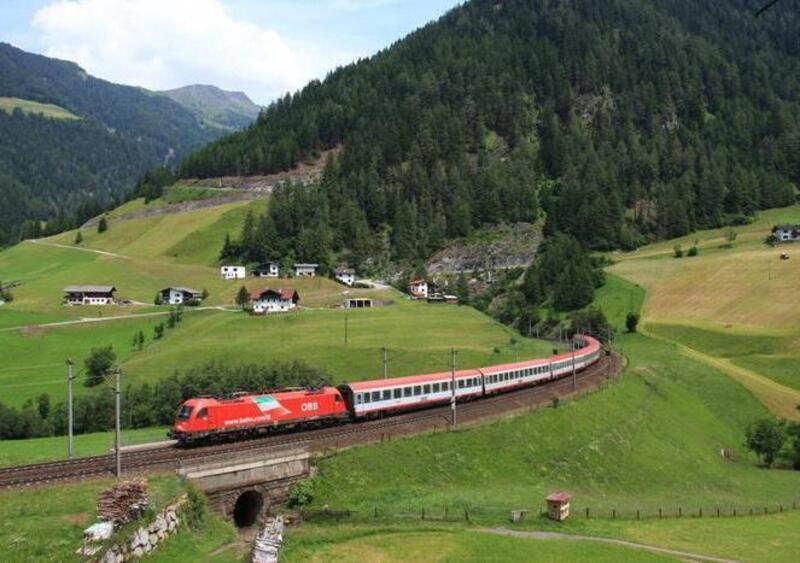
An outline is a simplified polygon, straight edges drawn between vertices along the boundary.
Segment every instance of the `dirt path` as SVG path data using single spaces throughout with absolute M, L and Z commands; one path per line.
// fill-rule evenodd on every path
M 24 241 L 34 244 L 72 250 L 95 253 L 106 256 L 125 259 L 131 258 L 128 256 L 106 251 L 99 250 L 50 242 L 45 241 L 41 239 L 31 239 Z
M 484 528 L 476 531 L 483 533 L 487 533 L 510 537 L 546 540 L 583 541 L 590 541 L 615 545 L 662 554 L 674 556 L 687 561 L 705 561 L 721 563 L 737 563 L 737 560 L 726 559 L 659 547 L 645 544 L 641 544 L 623 540 L 593 536 L 567 534 L 558 532 L 530 531 L 511 530 L 504 528 Z

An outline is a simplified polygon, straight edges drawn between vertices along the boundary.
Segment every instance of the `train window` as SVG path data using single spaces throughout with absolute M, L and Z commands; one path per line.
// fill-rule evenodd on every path
M 449 389 L 449 382 L 443 382 L 441 385 L 441 390 L 444 391 L 448 391 Z
M 384 390 L 383 393 L 383 400 L 390 400 L 391 398 L 392 393 L 391 390 Z
M 363 395 L 360 393 L 356 395 L 356 403 L 358 404 L 362 404 L 363 400 Z
M 199 412 L 198 411 L 197 418 L 202 419 L 207 419 L 208 417 L 208 412 L 207 408 L 203 408 Z
M 440 390 L 440 385 L 439 383 L 435 383 L 432 388 L 433 392 L 434 393 L 438 393 Z
M 422 394 L 421 390 L 421 386 L 414 386 L 414 395 L 417 396 Z
M 372 393 L 372 401 L 375 402 L 382 400 L 380 398 L 380 395 L 381 397 L 380 391 L 375 391 L 373 392 Z
M 411 387 L 407 387 L 403 389 L 404 395 L 404 397 L 410 397 L 412 394 L 412 389 Z
M 458 388 L 460 389 L 464 388 L 464 380 L 458 380 Z
M 182 405 L 179 412 L 177 418 L 181 420 L 185 420 L 189 419 L 193 410 L 193 407 L 185 405 Z
M 368 392 L 363 394 L 364 399 L 364 403 L 369 403 L 371 402 L 370 393 Z
M 402 390 L 401 388 L 397 388 L 393 390 L 393 397 L 394 399 L 398 399 L 401 398 L 402 394 Z
M 431 390 L 431 388 L 430 384 L 425 384 L 423 387 L 423 394 L 430 394 Z

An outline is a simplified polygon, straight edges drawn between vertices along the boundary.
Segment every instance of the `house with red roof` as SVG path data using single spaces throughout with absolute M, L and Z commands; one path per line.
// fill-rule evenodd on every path
M 291 288 L 268 288 L 266 289 L 256 290 L 251 292 L 250 296 L 253 314 L 264 314 L 290 311 L 296 308 L 300 298 L 298 292 Z

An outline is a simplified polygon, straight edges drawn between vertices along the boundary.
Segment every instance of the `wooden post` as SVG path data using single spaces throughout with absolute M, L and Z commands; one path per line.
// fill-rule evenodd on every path
M 663 518 L 662 517 L 662 510 L 659 506 L 658 512 L 659 516 L 659 519 Z
M 448 513 L 449 511 L 447 506 L 445 506 L 445 521 L 449 520 L 448 519 Z
M 636 519 L 639 520 L 640 518 L 640 512 L 637 508 L 636 513 Z
M 678 514 L 679 517 L 682 517 L 682 507 L 679 507 Z
M 378 510 L 376 505 L 374 508 L 374 518 L 377 519 L 378 515 Z
M 465 521 L 468 522 L 469 522 L 469 513 L 467 508 L 465 506 L 464 511 Z
M 585 510 L 586 514 L 586 518 L 589 519 L 590 517 L 590 510 L 588 506 Z
M 612 509 L 612 519 L 615 519 L 616 517 L 616 509 Z
M 699 518 L 702 518 L 703 516 L 703 512 L 701 507 L 699 510 Z

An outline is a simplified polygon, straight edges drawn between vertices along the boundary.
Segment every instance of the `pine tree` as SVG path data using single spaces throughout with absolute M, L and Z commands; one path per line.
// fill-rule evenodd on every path
M 78 245 L 82 244 L 83 240 L 83 238 L 82 234 L 80 230 L 78 230 L 76 234 L 75 240 L 73 244 Z
M 97 232 L 100 233 L 104 233 L 108 228 L 108 224 L 106 219 L 104 215 L 103 217 L 101 217 L 98 223 Z

